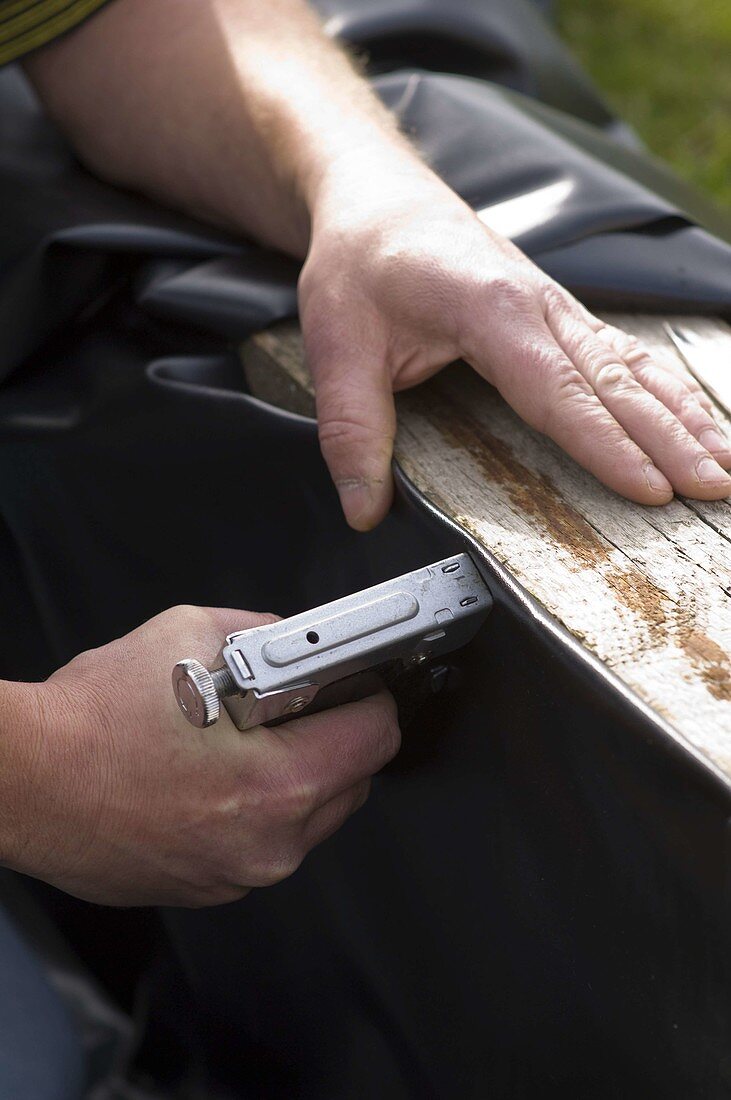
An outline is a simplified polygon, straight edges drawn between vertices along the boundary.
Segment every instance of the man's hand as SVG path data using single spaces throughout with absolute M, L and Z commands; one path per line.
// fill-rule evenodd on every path
M 702 392 L 653 359 L 624 334 L 608 329 L 504 239 L 493 233 L 433 174 L 399 133 L 393 119 L 336 45 L 328 41 L 305 0 L 115 0 L 76 31 L 27 58 L 26 67 L 39 92 L 88 165 L 101 175 L 306 259 L 301 282 L 301 313 L 309 359 L 315 379 L 323 449 L 352 526 L 368 529 L 384 517 L 391 495 L 390 461 L 395 424 L 392 390 L 412 386 L 455 358 L 465 358 L 502 393 L 517 412 L 618 492 L 646 504 L 664 504 L 675 492 L 710 500 L 731 494 L 731 450 L 714 425 Z
M 86 899 L 109 904 L 209 905 L 239 899 L 252 887 L 274 884 L 292 873 L 310 849 L 334 832 L 367 799 L 370 777 L 397 753 L 400 739 L 392 697 L 383 695 L 279 726 L 239 732 L 224 713 L 214 728 L 200 731 L 189 725 L 176 706 L 170 683 L 171 666 L 188 651 L 212 662 L 226 633 L 271 621 L 273 617 L 230 610 L 181 607 L 165 612 L 122 639 L 79 656 L 41 685 L 18 685 L 25 692 L 23 714 L 34 714 L 34 721 L 8 731 L 14 743 L 10 758 L 7 743 L 2 747 L 0 861 Z
M 396 424 L 392 391 L 412 387 L 455 359 L 464 358 L 496 388 L 526 422 L 548 435 L 610 488 L 642 504 L 662 504 L 676 492 L 699 499 L 717 499 L 731 493 L 731 445 L 719 432 L 702 389 L 644 351 L 631 337 L 600 322 L 512 245 L 482 224 L 471 210 L 414 158 L 394 157 L 381 161 L 357 155 L 339 159 L 322 180 L 315 209 L 311 249 L 300 280 L 300 308 L 308 360 L 315 382 L 321 445 L 351 525 L 364 530 L 381 521 L 391 500 L 390 460 Z

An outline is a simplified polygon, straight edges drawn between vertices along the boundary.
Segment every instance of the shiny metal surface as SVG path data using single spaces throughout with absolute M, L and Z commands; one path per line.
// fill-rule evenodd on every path
M 184 659 L 174 666 L 172 677 L 173 689 L 179 708 L 190 723 L 198 728 L 205 728 L 215 723 L 220 715 L 220 701 L 213 675 L 201 663 L 194 659 Z
M 239 730 L 304 710 L 324 687 L 371 670 L 387 662 L 400 661 L 404 668 L 425 662 L 464 646 L 474 635 L 492 607 L 491 594 L 470 556 L 463 553 L 298 615 L 280 621 L 229 635 L 221 652 L 221 667 L 210 672 L 192 658 L 177 663 L 173 672 L 173 685 L 180 708 L 195 726 L 210 726 L 219 718 L 221 698 Z

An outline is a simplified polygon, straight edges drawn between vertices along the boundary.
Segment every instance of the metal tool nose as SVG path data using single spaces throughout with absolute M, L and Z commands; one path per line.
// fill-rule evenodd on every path
M 236 686 L 229 670 L 225 668 L 210 671 L 195 659 L 185 659 L 178 662 L 173 668 L 172 679 L 174 693 L 180 709 L 190 723 L 198 728 L 205 728 L 214 724 L 220 716 L 220 699 L 236 691 Z

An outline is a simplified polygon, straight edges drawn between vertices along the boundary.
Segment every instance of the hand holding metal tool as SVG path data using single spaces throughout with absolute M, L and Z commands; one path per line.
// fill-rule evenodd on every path
M 219 666 L 210 671 L 194 658 L 183 659 L 173 668 L 173 688 L 181 710 L 193 725 L 204 729 L 219 720 L 221 699 L 235 725 L 241 730 L 324 709 L 370 695 L 397 682 L 401 676 L 420 666 L 434 670 L 434 660 L 466 644 L 482 625 L 493 603 L 490 592 L 470 556 L 463 553 L 288 619 L 228 635 L 220 654 Z

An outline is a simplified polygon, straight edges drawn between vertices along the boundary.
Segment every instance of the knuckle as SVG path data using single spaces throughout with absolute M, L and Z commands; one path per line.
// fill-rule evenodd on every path
M 702 408 L 696 396 L 687 390 L 683 393 L 681 389 L 677 395 L 675 404 L 676 414 L 680 419 L 688 422 L 697 421 L 703 426 L 706 422 L 706 417 L 704 416 Z
M 298 768 L 292 766 L 288 769 L 282 768 L 280 774 L 271 785 L 271 791 L 268 808 L 268 815 L 273 821 L 282 825 L 296 824 L 311 813 L 317 804 L 319 791 L 316 783 L 302 775 Z
M 652 367 L 652 358 L 648 349 L 641 344 L 636 338 L 625 334 L 620 335 L 625 338 L 615 345 L 622 355 L 626 362 L 631 367 Z
M 649 354 L 647 350 L 635 336 L 623 330 L 608 324 L 603 324 L 595 335 L 605 344 L 627 360 L 633 359 L 642 360 L 649 359 Z
M 322 325 L 326 326 L 342 305 L 347 295 L 347 289 L 343 259 L 337 247 L 326 252 L 312 252 L 301 269 L 297 282 L 297 290 L 300 304 L 306 307 L 312 304 Z M 339 270 L 340 278 L 332 279 L 332 270 Z
M 173 607 L 162 613 L 161 618 L 167 620 L 166 625 L 173 626 L 177 629 L 196 630 L 206 630 L 214 626 L 214 621 L 209 609 L 195 605 L 181 604 Z
M 185 892 L 190 899 L 200 897 L 200 904 L 214 904 L 240 887 L 235 848 L 227 832 L 219 832 L 215 846 L 202 836 L 199 842 L 189 847 L 187 853 L 187 865 L 184 870 L 182 878 L 178 880 L 178 887 Z M 194 904 L 192 900 L 185 904 Z
M 310 783 L 301 782 L 294 784 L 281 796 L 279 806 L 280 811 L 288 822 L 298 822 L 308 815 L 315 808 L 317 801 L 317 789 L 315 785 Z
M 591 386 L 578 372 L 572 369 L 560 369 L 555 371 L 547 400 L 537 407 L 531 426 L 545 434 L 551 435 L 567 417 L 572 418 L 584 411 L 600 404 Z
M 228 814 L 226 820 L 217 822 L 217 829 L 207 830 L 196 850 L 195 879 L 190 885 L 210 899 L 215 895 L 228 895 L 230 900 L 247 888 L 274 884 L 291 874 L 301 862 L 300 845 L 301 821 L 293 822 L 283 800 L 266 797 L 241 806 L 242 812 Z
M 593 398 L 595 394 L 591 386 L 577 371 L 564 371 L 557 374 L 554 395 L 556 401 L 565 404 L 572 404 L 584 402 L 588 398 Z
M 319 429 L 320 446 L 325 457 L 349 459 L 348 465 L 355 467 L 353 448 L 360 448 L 367 450 L 369 454 L 383 452 L 384 456 L 390 456 L 394 433 L 383 426 L 377 426 L 362 419 L 355 412 L 350 415 L 342 415 L 321 421 Z
M 542 296 L 544 307 L 545 314 L 576 315 L 576 304 L 566 290 L 553 281 L 547 281 L 542 288 Z
M 615 392 L 629 388 L 634 381 L 626 367 L 613 357 L 605 358 L 596 355 L 593 367 L 594 383 L 595 389 L 599 392 Z
M 663 388 L 667 393 L 669 386 L 672 388 L 672 379 L 667 378 L 648 360 L 635 361 L 628 359 L 628 365 L 635 379 L 646 388 L 648 388 L 654 385 Z
M 596 399 L 596 395 L 584 376 L 571 368 L 564 370 L 555 370 L 550 380 L 551 384 L 546 391 L 550 399 L 546 401 L 545 408 L 547 415 L 554 411 L 563 413 L 567 409 L 573 412 L 577 407 L 586 404 L 587 400 Z
M 340 416 L 328 419 L 321 423 L 319 433 L 320 441 L 323 447 L 334 446 L 351 443 L 356 438 L 363 438 L 370 439 L 374 435 L 379 433 L 371 426 L 365 423 L 356 415 L 340 415 Z
M 508 309 L 522 312 L 535 306 L 536 297 L 534 292 L 530 286 L 519 279 L 508 274 L 501 274 L 490 277 L 484 289 L 499 309 Z
M 303 856 L 292 847 L 285 847 L 265 854 L 261 854 L 255 859 L 249 861 L 244 873 L 248 884 L 257 887 L 271 886 L 283 881 L 294 873 L 301 864 Z

